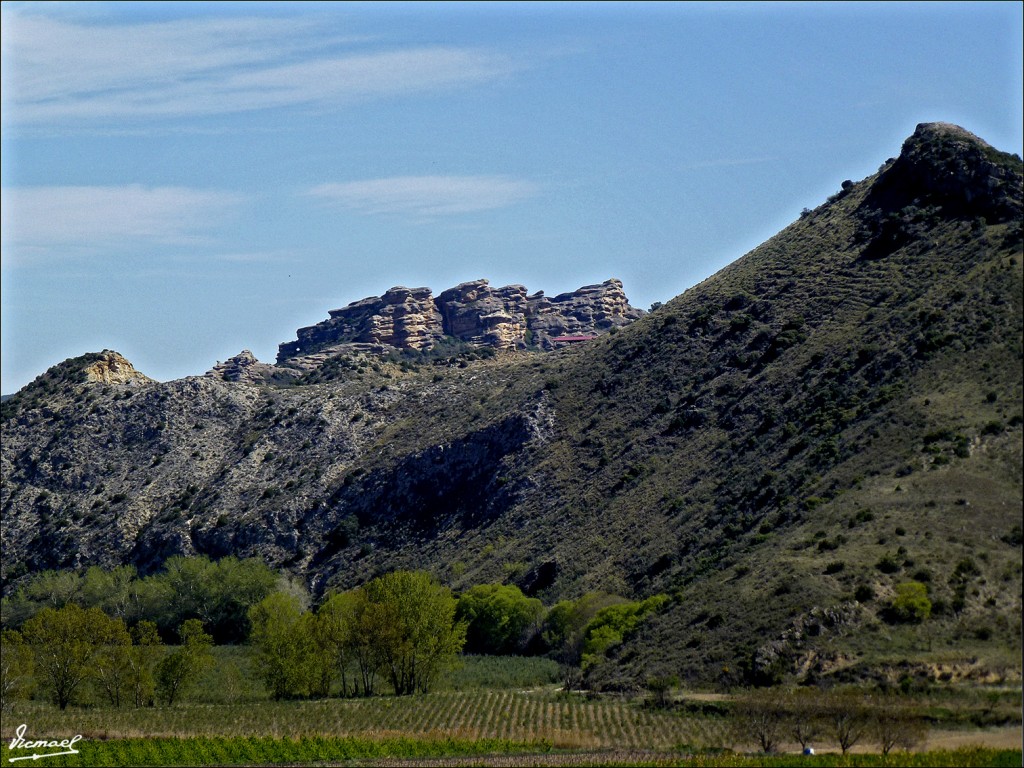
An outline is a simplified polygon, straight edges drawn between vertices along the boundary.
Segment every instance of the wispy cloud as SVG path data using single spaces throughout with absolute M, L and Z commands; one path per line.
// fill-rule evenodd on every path
M 2 237 L 5 264 L 21 263 L 35 256 L 63 253 L 88 253 L 97 249 L 129 248 L 147 244 L 190 243 L 200 239 L 203 232 L 223 221 L 242 200 L 238 195 L 225 192 L 176 187 L 127 186 L 61 186 L 6 188 L 2 191 Z
M 278 19 L 203 19 L 137 24 L 107 24 L 72 22 L 17 10 L 2 12 L 2 70 L 5 122 L 52 125 L 72 121 L 189 117 L 301 105 L 314 106 L 337 105 L 360 99 L 440 89 L 492 80 L 522 68 L 522 63 L 494 51 L 452 46 L 433 46 L 391 50 L 353 49 L 353 40 L 325 34 L 322 27 L 306 21 Z
M 326 183 L 310 189 L 308 194 L 321 200 L 366 214 L 404 214 L 416 217 L 428 218 L 503 208 L 536 195 L 540 189 L 532 182 L 501 176 L 404 176 L 339 183 Z

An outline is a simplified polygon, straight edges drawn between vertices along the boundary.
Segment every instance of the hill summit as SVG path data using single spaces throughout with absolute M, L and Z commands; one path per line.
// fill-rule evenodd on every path
M 1019 675 L 1024 317 L 1022 290 L 1022 163 L 953 125 L 921 124 L 878 173 L 842 188 L 768 241 L 674 300 L 628 323 L 624 296 L 614 314 L 545 332 L 606 331 L 585 343 L 537 354 L 543 335 L 525 290 L 470 283 L 434 297 L 423 289 L 401 289 L 333 312 L 326 323 L 302 330 L 273 367 L 241 354 L 214 375 L 162 383 L 85 380 L 95 354 L 60 364 L 3 404 L 2 564 L 5 590 L 40 569 L 131 563 L 148 573 L 171 555 L 256 556 L 303 579 L 316 596 L 397 568 L 426 568 L 457 589 L 485 582 L 509 582 L 548 602 L 594 592 L 671 598 L 588 669 L 589 685 L 625 689 L 657 673 L 725 683 L 938 675 L 962 676 Z M 928 643 L 889 611 L 896 594 L 908 581 L 925 585 L 933 608 Z M 451 355 L 437 353 L 436 332 L 467 340 Z M 356 346 L 402 340 L 406 348 L 370 354 Z M 507 348 L 500 357 L 478 354 L 487 342 Z M 621 286 L 606 282 L 594 295 L 616 296 Z M 414 304 L 428 320 L 405 323 Z M 315 347 L 308 369 L 295 365 Z

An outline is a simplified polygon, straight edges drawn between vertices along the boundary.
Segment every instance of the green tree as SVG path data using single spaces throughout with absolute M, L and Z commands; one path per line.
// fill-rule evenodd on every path
M 3 630 L 0 640 L 0 712 L 8 712 L 16 700 L 27 698 L 31 692 L 34 682 L 33 678 L 34 664 L 32 649 L 26 644 L 22 635 L 17 630 Z
M 648 678 L 646 686 L 652 697 L 651 700 L 652 705 L 658 708 L 667 708 L 673 703 L 672 694 L 672 690 L 679 686 L 679 678 L 675 675 L 659 675 Z
M 252 628 L 249 640 L 256 650 L 255 662 L 258 673 L 275 699 L 293 698 L 305 695 L 309 692 L 314 646 L 309 623 L 304 618 L 303 609 L 298 599 L 293 596 L 278 592 L 268 596 L 249 609 L 248 615 Z
M 45 608 L 23 624 L 23 636 L 33 648 L 36 668 L 41 675 L 55 702 L 63 710 L 71 702 L 80 685 L 93 670 L 93 664 L 104 642 L 111 634 L 111 624 L 115 622 L 97 608 L 83 609 L 72 602 L 59 609 Z
M 351 664 L 358 661 L 357 648 L 359 641 L 356 630 L 361 597 L 357 591 L 330 594 L 321 605 L 310 626 L 315 649 L 313 665 L 318 682 L 314 686 L 320 695 L 326 695 L 329 690 L 330 683 L 336 675 L 340 675 L 342 696 L 348 696 L 350 691 L 348 673 Z M 358 694 L 360 678 L 365 678 L 360 668 L 360 675 L 352 680 L 354 694 Z
M 472 587 L 461 594 L 456 606 L 456 618 L 467 623 L 465 652 L 506 655 L 522 651 L 530 639 L 538 630 L 544 609 L 540 600 L 526 597 L 516 585 L 484 584 Z
M 197 619 L 188 619 L 182 624 L 180 631 L 181 645 L 159 661 L 156 670 L 156 684 L 157 694 L 161 701 L 170 706 L 177 700 L 184 698 L 189 689 L 214 660 L 210 649 L 213 644 L 213 638 L 203 630 L 202 622 Z
M 564 665 L 579 665 L 582 657 L 584 638 L 588 625 L 600 610 L 609 606 L 626 602 L 625 598 L 605 593 L 587 593 L 578 599 L 561 601 L 550 609 L 544 621 L 542 637 L 557 659 Z
M 113 707 L 120 707 L 124 696 L 130 685 L 131 669 L 130 656 L 131 638 L 121 618 L 111 618 L 102 629 L 102 634 L 94 638 L 99 646 L 93 664 L 93 675 Z
M 206 557 L 179 557 L 168 558 L 163 572 L 148 578 L 147 588 L 158 601 L 159 611 L 155 614 L 148 614 L 165 630 L 179 625 L 187 619 L 199 619 L 218 642 L 241 642 L 248 634 L 248 609 L 274 591 L 278 576 L 258 559 L 239 560 L 230 556 L 213 563 Z
M 426 572 L 397 571 L 375 579 L 364 586 L 366 605 L 364 609 L 365 627 L 380 650 L 383 665 L 396 694 L 402 695 L 428 691 L 442 670 L 453 665 L 465 642 L 465 624 L 455 620 L 456 601 L 449 589 L 440 585 Z
M 928 596 L 927 585 L 913 580 L 896 585 L 896 594 L 890 606 L 889 612 L 893 620 L 906 623 L 921 623 L 930 617 L 932 605 Z
M 129 659 L 130 671 L 128 681 L 135 707 L 152 706 L 155 701 L 156 689 L 155 670 L 164 652 L 164 650 L 155 622 L 144 620 L 132 628 L 131 635 L 133 643 L 129 650 Z
M 623 603 L 602 608 L 588 624 L 584 636 L 582 662 L 585 669 L 600 660 L 612 647 L 621 644 L 626 635 L 634 631 L 645 618 L 662 607 L 668 600 L 667 595 L 655 595 L 643 601 Z
M 83 607 L 98 607 L 108 615 L 129 622 L 134 616 L 133 584 L 137 581 L 137 572 L 133 566 L 118 566 L 110 570 L 106 570 L 97 566 L 93 566 L 87 569 L 81 580 L 79 595 Z

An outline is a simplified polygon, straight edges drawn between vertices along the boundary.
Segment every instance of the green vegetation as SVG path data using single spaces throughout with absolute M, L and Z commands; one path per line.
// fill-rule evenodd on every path
M 84 680 L 93 673 L 108 687 L 116 663 L 111 650 L 128 643 L 128 635 L 122 621 L 110 618 L 97 608 L 83 609 L 72 603 L 60 609 L 45 608 L 25 623 L 22 635 L 35 654 L 35 667 L 42 682 L 59 708 L 64 710 L 72 700 Z
M 294 764 L 306 765 L 312 762 L 383 758 L 425 759 L 432 758 L 550 751 L 550 745 L 513 742 L 499 739 L 475 740 L 452 738 L 425 739 L 408 737 L 377 739 L 350 737 L 339 738 L 308 736 L 297 739 L 264 737 L 206 737 L 125 739 L 77 743 L 80 755 L 51 758 L 46 763 L 61 766 L 79 766 L 85 758 L 90 766 L 192 766 Z M 20 752 L 5 745 L 0 752 L 0 759 L 20 756 Z
M 247 609 L 276 589 L 279 576 L 259 560 L 226 557 L 213 561 L 204 556 L 168 558 L 160 572 L 140 578 L 133 566 L 118 566 L 110 570 L 92 566 L 79 573 L 69 570 L 43 571 L 23 581 L 16 590 L 2 601 L 3 626 L 16 628 L 45 607 L 59 608 L 69 604 L 98 609 L 129 624 L 145 620 L 155 623 L 164 638 L 170 639 L 185 620 L 192 618 L 200 619 L 217 642 L 240 642 L 248 635 Z
M 526 597 L 516 585 L 486 584 L 471 587 L 459 595 L 455 618 L 466 623 L 466 652 L 508 655 L 525 651 L 539 631 L 544 608 L 539 599 Z
M 891 616 L 895 621 L 918 623 L 927 620 L 931 614 L 932 604 L 929 598 L 926 585 L 916 581 L 900 583 L 896 588 L 896 594 L 890 607 Z
M 1020 764 L 1021 751 L 972 748 L 886 755 L 751 756 L 729 753 L 692 754 L 685 751 L 663 755 L 640 750 L 619 750 L 582 756 L 555 750 L 546 742 L 534 743 L 503 740 L 485 740 L 395 738 L 380 740 L 349 738 L 308 737 L 296 739 L 244 738 L 130 739 L 78 744 L 80 751 L 97 768 L 128 766 L 185 766 L 307 764 L 328 761 L 370 760 L 386 758 L 412 760 L 474 757 L 473 764 L 489 765 L 488 757 L 503 757 L 505 766 L 510 756 L 521 755 L 532 765 L 581 765 L 726 768 L 767 767 L 798 765 L 818 768 L 834 766 L 871 768 L 875 766 L 912 767 L 956 765 L 965 768 L 1012 768 Z M 80 766 L 81 756 L 49 758 L 48 764 L 60 766 Z M 0 749 L 0 759 L 17 755 L 4 744 Z
M 170 706 L 186 695 L 202 674 L 214 661 L 210 650 L 214 639 L 203 631 L 202 624 L 198 619 L 187 619 L 179 631 L 182 644 L 163 657 L 156 666 L 156 693 L 161 702 Z

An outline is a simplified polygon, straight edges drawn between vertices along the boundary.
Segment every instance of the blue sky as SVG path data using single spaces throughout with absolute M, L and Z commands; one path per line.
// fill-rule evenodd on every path
M 145 374 L 161 380 L 200 374 L 246 347 L 268 363 L 296 328 L 323 320 L 329 310 L 400 285 L 445 288 L 479 277 L 553 294 L 619 276 L 636 307 L 667 300 L 736 259 L 836 191 L 843 180 L 869 176 L 922 121 L 954 121 L 1005 151 L 1022 153 L 1022 7 L 1022 3 L 385 3 L 4 3 L 2 7 L 2 391 L 9 394 L 64 358 L 109 347 L 123 353 Z

